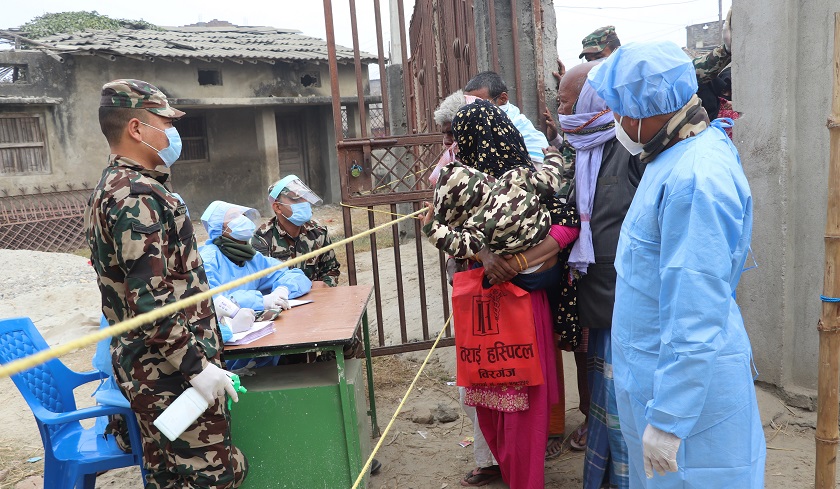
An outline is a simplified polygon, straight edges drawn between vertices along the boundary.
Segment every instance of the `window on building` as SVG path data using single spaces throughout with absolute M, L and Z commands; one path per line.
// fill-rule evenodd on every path
M 180 119 L 174 123 L 178 131 L 182 141 L 181 161 L 204 161 L 208 160 L 206 121 L 205 116 L 188 116 Z
M 215 85 L 222 85 L 222 81 L 221 74 L 219 70 L 198 70 L 198 81 L 200 85 L 208 85 L 212 86 Z
M 21 175 L 49 173 L 50 169 L 45 139 L 45 133 L 43 121 L 40 115 L 26 114 L 6 114 L 0 113 L 0 175 Z
M 307 87 L 320 87 L 321 85 L 319 72 L 313 72 L 308 72 L 303 75 L 300 80 L 302 86 Z
M 26 83 L 29 81 L 28 72 L 28 66 L 24 64 L 0 64 L 0 84 L 9 84 Z

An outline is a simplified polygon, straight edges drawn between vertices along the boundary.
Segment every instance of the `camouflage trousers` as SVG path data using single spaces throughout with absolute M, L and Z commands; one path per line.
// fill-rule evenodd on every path
M 153 425 L 153 421 L 190 385 L 181 379 L 179 388 L 166 388 L 154 393 L 145 388 L 141 393 L 127 388 L 131 383 L 121 381 L 121 388 L 128 398 L 138 420 L 143 446 L 143 463 L 147 472 L 145 489 L 234 489 L 240 486 L 247 475 L 248 463 L 243 453 L 231 443 L 230 414 L 225 402 L 219 399 L 176 440 L 171 442 Z

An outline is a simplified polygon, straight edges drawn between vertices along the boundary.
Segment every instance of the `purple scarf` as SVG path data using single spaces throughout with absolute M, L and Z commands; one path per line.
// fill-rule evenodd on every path
M 575 107 L 575 115 L 559 115 L 560 129 L 565 133 L 566 138 L 576 151 L 575 187 L 577 208 L 580 215 L 581 226 L 579 238 L 572 249 L 568 261 L 571 268 L 585 274 L 590 264 L 595 262 L 590 221 L 599 171 L 602 161 L 603 145 L 615 137 L 614 119 L 612 111 L 608 111 L 605 102 L 588 83 L 585 82 Z

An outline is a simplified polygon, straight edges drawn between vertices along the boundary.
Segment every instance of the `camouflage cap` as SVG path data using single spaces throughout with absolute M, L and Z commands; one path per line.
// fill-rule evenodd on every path
M 183 117 L 185 113 L 170 106 L 165 94 L 154 86 L 142 80 L 128 79 L 118 79 L 107 83 L 102 87 L 100 107 L 141 108 L 160 116 L 175 119 Z
M 614 26 L 607 26 L 597 29 L 585 37 L 582 41 L 583 49 L 578 58 L 583 58 L 585 54 L 598 53 L 602 51 L 610 42 L 618 40 L 618 38 Z

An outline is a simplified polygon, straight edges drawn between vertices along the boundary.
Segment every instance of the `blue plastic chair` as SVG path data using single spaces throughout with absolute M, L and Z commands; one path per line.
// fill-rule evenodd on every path
M 98 371 L 80 373 L 72 371 L 56 358 L 36 367 L 10 376 L 32 411 L 37 423 L 45 450 L 44 488 L 71 489 L 75 488 L 94 489 L 96 474 L 102 471 L 135 465 L 142 465 L 142 444 L 136 418 L 131 410 L 124 407 L 100 405 L 76 410 L 73 390 L 82 384 L 101 380 L 102 374 Z M 0 364 L 4 364 L 48 348 L 47 344 L 29 318 L 22 317 L 0 320 Z M 93 428 L 84 429 L 78 420 L 121 414 L 128 420 L 129 438 L 133 453 L 125 453 L 118 447 L 113 437 L 106 438 L 95 434 Z

